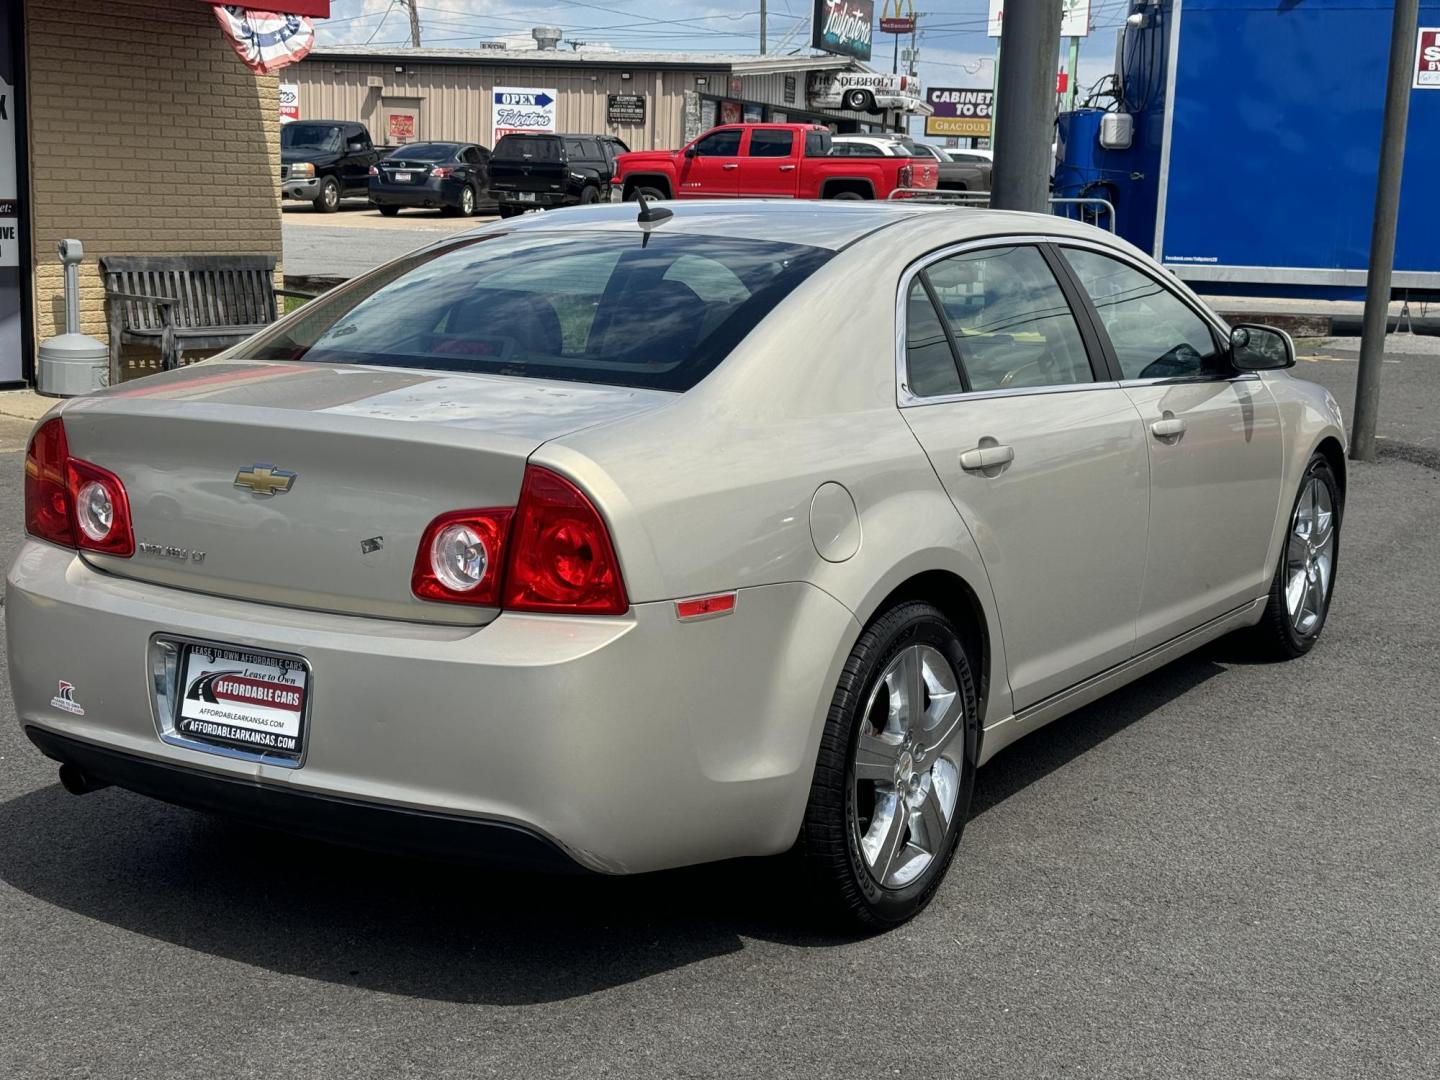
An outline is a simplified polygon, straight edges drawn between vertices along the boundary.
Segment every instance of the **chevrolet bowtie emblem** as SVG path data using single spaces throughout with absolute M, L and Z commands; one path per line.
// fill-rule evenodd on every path
M 259 495 L 268 496 L 289 491 L 297 478 L 296 472 L 276 468 L 271 464 L 256 464 L 250 467 L 242 469 L 235 475 L 234 486 L 248 489 Z

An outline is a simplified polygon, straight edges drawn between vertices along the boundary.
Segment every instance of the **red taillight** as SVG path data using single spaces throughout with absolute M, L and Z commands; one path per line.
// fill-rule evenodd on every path
M 901 167 L 898 172 L 898 187 L 907 188 L 913 186 L 913 171 L 911 166 L 907 164 Z
M 570 481 L 546 469 L 527 465 L 517 507 L 454 511 L 438 516 L 423 532 L 412 574 L 412 592 L 422 599 L 500 607 L 509 610 L 563 614 L 622 615 L 629 606 L 607 528 L 591 501 Z
M 123 483 L 114 473 L 81 459 L 71 457 L 62 420 L 57 417 L 45 422 L 31 439 L 26 458 L 25 507 L 27 531 L 40 538 L 64 546 L 126 557 L 132 556 L 135 548 L 128 499 Z
M 453 167 L 437 166 L 432 168 L 431 173 L 432 177 L 437 178 L 448 178 L 454 171 Z
M 32 437 L 26 454 L 24 499 L 27 532 L 41 539 L 72 548 L 76 547 L 75 530 L 67 478 L 68 446 L 62 421 L 57 417 L 43 423 Z
M 589 614 L 621 614 L 629 608 L 615 553 L 605 524 L 589 499 L 570 481 L 546 469 L 527 465 L 516 515 L 504 588 L 505 609 L 538 612 Z
M 498 605 L 500 598 L 500 584 L 504 569 L 504 553 L 514 509 L 496 508 L 456 511 L 441 515 L 431 522 L 422 536 L 412 574 L 412 589 L 415 595 L 424 599 L 489 606 Z

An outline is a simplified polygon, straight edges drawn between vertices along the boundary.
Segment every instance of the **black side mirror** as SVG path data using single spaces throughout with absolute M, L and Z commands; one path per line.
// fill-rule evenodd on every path
M 1254 324 L 1240 324 L 1231 328 L 1230 347 L 1232 363 L 1237 370 L 1249 372 L 1284 369 L 1294 366 L 1296 359 L 1294 343 L 1289 334 L 1277 328 Z
M 697 152 L 695 146 L 690 146 L 685 149 L 684 153 L 687 158 L 693 158 L 697 156 Z
M 348 145 L 348 152 L 356 153 L 364 151 L 366 148 L 364 143 L 360 141 L 351 141 Z

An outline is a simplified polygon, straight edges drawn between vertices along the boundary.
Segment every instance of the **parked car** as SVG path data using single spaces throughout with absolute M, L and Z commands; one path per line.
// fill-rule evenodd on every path
M 497 201 L 489 186 L 489 150 L 481 145 L 455 142 L 425 142 L 405 145 L 397 148 L 369 169 L 369 199 L 382 215 L 393 216 L 403 207 L 437 208 L 446 213 L 470 216 L 482 208 L 493 209 Z
M 25 539 L 8 573 L 3 612 L 17 719 L 76 794 L 108 783 L 295 831 L 426 853 L 459 851 L 622 874 L 797 849 L 823 904 L 866 927 L 891 927 L 920 911 L 939 887 L 966 820 L 977 768 L 1019 737 L 1221 635 L 1245 630 L 1232 656 L 1296 657 L 1312 649 L 1328 618 L 1346 488 L 1345 433 L 1335 401 L 1318 384 L 1290 377 L 1294 346 L 1280 330 L 1226 324 L 1168 271 L 1111 234 L 1063 218 L 898 202 L 860 207 L 743 201 L 663 207 L 604 206 L 518 218 L 438 241 L 332 291 L 214 359 L 55 405 L 26 451 Z
M 926 144 L 916 143 L 904 136 L 871 136 L 847 135 L 834 137 L 832 151 L 836 156 L 859 157 L 903 157 L 918 158 L 934 162 L 938 171 L 937 189 L 953 191 L 990 191 L 991 167 L 988 163 L 962 163 L 952 161 L 946 151 Z
M 643 193 L 648 199 L 738 197 L 750 196 L 851 200 L 886 199 L 896 188 L 935 188 L 938 176 L 937 165 L 926 161 L 884 159 L 841 161 L 831 156 L 832 137 L 827 128 L 808 124 L 747 124 L 716 127 L 678 151 L 633 152 L 620 157 L 611 198 L 630 200 Z
M 849 72 L 836 74 L 816 73 L 810 101 L 817 107 L 839 109 L 877 114 L 894 108 L 910 112 L 918 111 L 924 96 L 923 86 L 918 78 L 908 75 L 862 72 Z
M 585 205 L 599 201 L 607 195 L 617 157 L 629 149 L 620 139 L 606 135 L 582 134 L 508 134 L 498 140 L 491 161 L 491 186 L 498 200 L 500 216 L 507 217 L 532 209 L 548 209 L 572 205 Z
M 309 201 L 319 212 L 334 213 L 343 197 L 368 197 L 370 168 L 376 163 L 385 148 L 376 148 L 364 124 L 345 121 L 316 120 L 292 122 L 281 126 L 281 198 Z

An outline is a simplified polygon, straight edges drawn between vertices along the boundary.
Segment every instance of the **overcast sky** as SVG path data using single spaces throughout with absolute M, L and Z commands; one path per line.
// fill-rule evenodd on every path
M 661 5 L 651 0 L 418 0 L 424 45 L 463 47 L 480 41 L 514 39 L 531 42 L 529 27 L 546 24 L 562 27 L 565 38 L 590 45 L 651 51 L 759 52 L 759 0 L 672 0 Z M 988 86 L 992 84 L 995 40 L 985 36 L 988 0 L 915 0 L 919 29 L 920 75 L 926 86 Z M 400 45 L 409 41 L 408 13 L 394 0 L 332 0 L 332 19 L 317 21 L 318 44 L 381 43 Z M 1084 88 L 1112 69 L 1116 33 L 1130 0 L 1091 0 L 1091 34 L 1081 46 L 1080 83 Z M 768 33 L 771 53 L 807 53 L 812 0 L 768 0 Z M 877 31 L 871 63 L 878 71 L 890 68 L 895 38 Z M 877 20 L 885 0 L 875 0 Z

